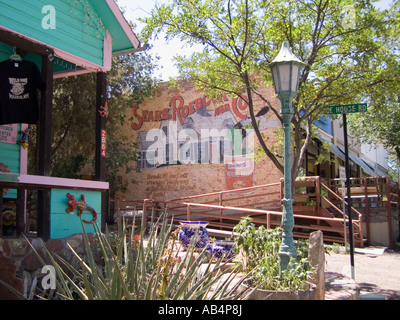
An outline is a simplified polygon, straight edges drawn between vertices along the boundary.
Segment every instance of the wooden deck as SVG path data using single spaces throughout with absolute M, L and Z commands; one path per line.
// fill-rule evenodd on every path
M 234 226 L 240 221 L 243 216 L 251 216 L 255 225 L 263 225 L 267 228 L 272 228 L 281 225 L 282 211 L 281 201 L 283 193 L 283 181 L 276 183 L 246 188 L 209 193 L 176 199 L 160 203 L 150 199 L 144 200 L 118 200 L 116 206 L 119 211 L 124 211 L 129 206 L 144 207 L 144 212 L 158 211 L 165 212 L 176 221 L 181 220 L 202 220 L 210 222 L 208 227 L 213 230 L 221 230 L 220 237 L 226 238 L 231 234 Z M 341 198 L 340 180 L 331 180 L 327 186 L 317 177 L 305 177 L 294 183 L 295 190 L 293 207 L 295 222 L 293 233 L 296 238 L 308 238 L 310 233 L 321 229 L 324 233 L 324 240 L 330 242 L 345 243 L 345 237 L 349 240 L 349 218 L 343 211 L 343 205 L 347 205 L 346 199 Z M 398 208 L 398 185 L 391 186 L 390 180 L 386 178 L 360 178 L 360 183 L 355 178 L 351 189 L 352 205 L 353 242 L 356 247 L 362 247 L 368 243 L 368 223 L 372 216 L 378 214 L 388 214 L 392 207 Z M 367 230 L 363 230 L 363 225 L 367 225 Z M 364 184 L 359 186 L 355 182 Z

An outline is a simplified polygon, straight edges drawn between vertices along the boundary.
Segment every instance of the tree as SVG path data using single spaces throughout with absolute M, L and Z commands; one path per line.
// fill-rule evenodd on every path
M 52 158 L 51 175 L 59 177 L 78 178 L 82 168 L 87 165 L 93 169 L 95 144 L 96 73 L 82 75 L 57 79 L 54 82 L 54 90 L 52 131 L 53 135 L 52 144 Z M 133 181 L 126 180 L 125 173 L 133 170 L 132 161 L 137 161 L 137 155 L 134 143 L 128 141 L 125 137 L 121 137 L 119 130 L 126 119 L 127 109 L 136 103 L 140 103 L 144 98 L 150 96 L 155 90 L 157 82 L 152 75 L 155 65 L 153 56 L 146 53 L 132 54 L 113 58 L 112 69 L 107 74 L 107 103 L 108 107 L 107 128 L 107 144 L 106 179 L 110 184 L 110 197 L 119 191 L 126 192 L 127 185 Z M 31 157 L 35 156 L 34 146 L 31 146 Z
M 399 168 L 400 160 L 400 61 L 399 57 L 400 49 L 400 38 L 397 31 L 400 27 L 400 3 L 393 4 L 392 11 L 388 14 L 392 15 L 393 27 L 387 35 L 385 45 L 382 51 L 386 52 L 385 66 L 375 78 L 386 79 L 385 86 L 376 86 L 368 88 L 365 93 L 365 100 L 368 104 L 368 112 L 355 115 L 351 115 L 347 118 L 349 131 L 354 137 L 357 137 L 359 142 L 374 145 L 382 145 L 387 149 L 393 151 Z
M 298 175 L 304 156 L 313 134 L 313 122 L 321 117 L 325 106 L 330 104 L 349 103 L 362 99 L 365 89 L 383 88 L 390 79 L 379 77 L 380 72 L 385 69 L 385 62 L 389 54 L 382 47 L 382 43 L 392 29 L 392 18 L 387 11 L 381 11 L 372 6 L 371 1 L 325 0 L 300 1 L 286 0 L 176 0 L 169 4 L 156 5 L 150 17 L 142 20 L 148 24 L 145 30 L 147 38 L 156 37 L 164 30 L 167 39 L 178 38 L 190 44 L 204 44 L 203 51 L 193 53 L 189 58 L 177 57 L 181 77 L 191 79 L 201 89 L 214 96 L 220 91 L 242 97 L 247 102 L 254 129 L 263 150 L 279 170 L 283 172 L 283 165 L 280 157 L 267 146 L 255 122 L 253 99 L 260 97 L 282 122 L 279 107 L 275 108 L 259 89 L 272 83 L 269 65 L 278 52 L 283 41 L 288 41 L 293 51 L 306 65 L 301 74 L 298 95 L 293 101 L 294 115 L 292 120 L 294 143 L 292 175 L 293 179 Z

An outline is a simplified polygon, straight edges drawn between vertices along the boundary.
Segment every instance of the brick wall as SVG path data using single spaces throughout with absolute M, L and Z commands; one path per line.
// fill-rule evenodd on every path
M 230 148 L 236 148 L 239 134 L 227 142 L 213 142 L 208 145 L 203 143 L 208 140 L 207 134 L 220 133 L 228 131 L 240 122 L 243 125 L 250 122 L 248 107 L 242 99 L 236 97 L 222 96 L 218 99 L 211 100 L 208 96 L 197 90 L 188 82 L 182 82 L 179 88 L 171 88 L 168 83 L 163 83 L 153 97 L 146 100 L 141 104 L 133 106 L 129 111 L 128 117 L 134 119 L 120 132 L 132 141 L 138 143 L 138 150 L 142 152 L 143 159 L 147 150 L 157 148 L 157 154 L 150 154 L 151 164 L 143 160 L 140 165 L 142 169 L 129 175 L 138 181 L 137 185 L 132 185 L 126 194 L 119 197 L 127 199 L 142 199 L 147 198 L 159 201 L 173 199 L 192 195 L 277 182 L 282 176 L 270 160 L 266 158 L 260 161 L 254 161 L 246 155 L 245 158 L 230 160 L 226 157 L 221 157 L 230 142 L 234 145 Z M 275 143 L 276 139 L 274 132 L 279 123 L 272 111 L 257 117 L 268 145 Z M 269 95 L 271 104 L 275 106 L 277 102 L 272 88 L 264 88 L 265 94 Z M 266 106 L 265 102 L 255 99 L 255 115 Z M 253 148 L 260 144 L 253 133 L 248 139 L 248 143 L 254 142 Z M 160 151 L 166 153 L 165 157 L 160 157 Z M 197 142 L 193 144 L 194 139 L 197 133 Z M 209 152 L 207 158 L 205 149 Z

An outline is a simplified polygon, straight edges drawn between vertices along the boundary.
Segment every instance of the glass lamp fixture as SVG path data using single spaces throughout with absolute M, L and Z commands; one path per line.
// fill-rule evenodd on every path
M 283 43 L 279 53 L 271 63 L 270 66 L 272 72 L 273 80 L 274 87 L 276 95 L 279 97 L 285 94 L 294 96 L 297 94 L 299 81 L 300 71 L 305 64 L 294 55 L 290 50 L 289 43 L 287 41 L 283 42 Z

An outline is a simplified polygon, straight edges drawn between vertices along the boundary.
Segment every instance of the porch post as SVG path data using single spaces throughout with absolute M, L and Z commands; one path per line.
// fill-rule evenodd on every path
M 51 54 L 42 56 L 42 76 L 46 84 L 46 87 L 41 96 L 41 105 L 38 131 L 39 137 L 39 144 L 38 148 L 39 152 L 39 157 L 38 161 L 39 167 L 39 175 L 48 176 L 50 175 L 51 161 L 51 138 L 52 134 L 51 130 L 52 116 L 53 85 L 53 57 Z
M 106 72 L 97 72 L 96 93 L 96 140 L 95 163 L 95 180 L 100 181 L 105 181 L 106 177 L 106 165 L 105 167 L 107 153 L 106 146 L 107 133 L 106 128 L 106 119 L 108 115 L 107 100 L 107 89 Z M 102 191 L 102 203 L 101 228 L 104 232 L 106 221 L 107 212 L 108 204 L 108 192 Z
M 2 212 L 3 208 L 2 210 L 3 207 L 3 194 L 4 190 L 0 185 L 0 208 Z M 0 237 L 4 236 L 3 235 L 3 223 L 1 218 L 0 220 Z
M 386 207 L 387 215 L 388 227 L 389 247 L 392 248 L 394 247 L 393 233 L 392 224 L 392 214 L 391 203 L 390 186 L 390 182 L 388 177 L 385 178 L 386 182 L 386 192 L 387 202 Z
M 16 222 L 16 228 L 17 228 L 16 232 L 17 236 L 21 236 L 21 234 L 25 234 L 28 230 L 26 230 L 26 223 L 27 219 L 26 212 L 26 199 L 27 191 L 21 188 L 17 189 L 17 194 L 16 217 L 17 221 Z
M 107 115 L 106 96 L 106 72 L 98 72 L 97 75 L 96 98 L 96 141 L 95 164 L 95 179 L 99 181 L 104 181 L 106 176 L 105 168 L 106 152 L 106 119 Z
M 42 56 L 42 75 L 46 83 L 46 87 L 41 96 L 41 106 L 38 130 L 39 140 L 39 144 L 38 148 L 39 152 L 38 163 L 38 170 L 39 175 L 46 176 L 50 176 L 51 160 L 51 140 L 52 134 L 51 130 L 52 116 L 53 90 L 53 54 L 47 54 Z M 49 239 L 50 235 L 50 190 L 38 190 L 38 236 L 42 238 L 45 241 Z

